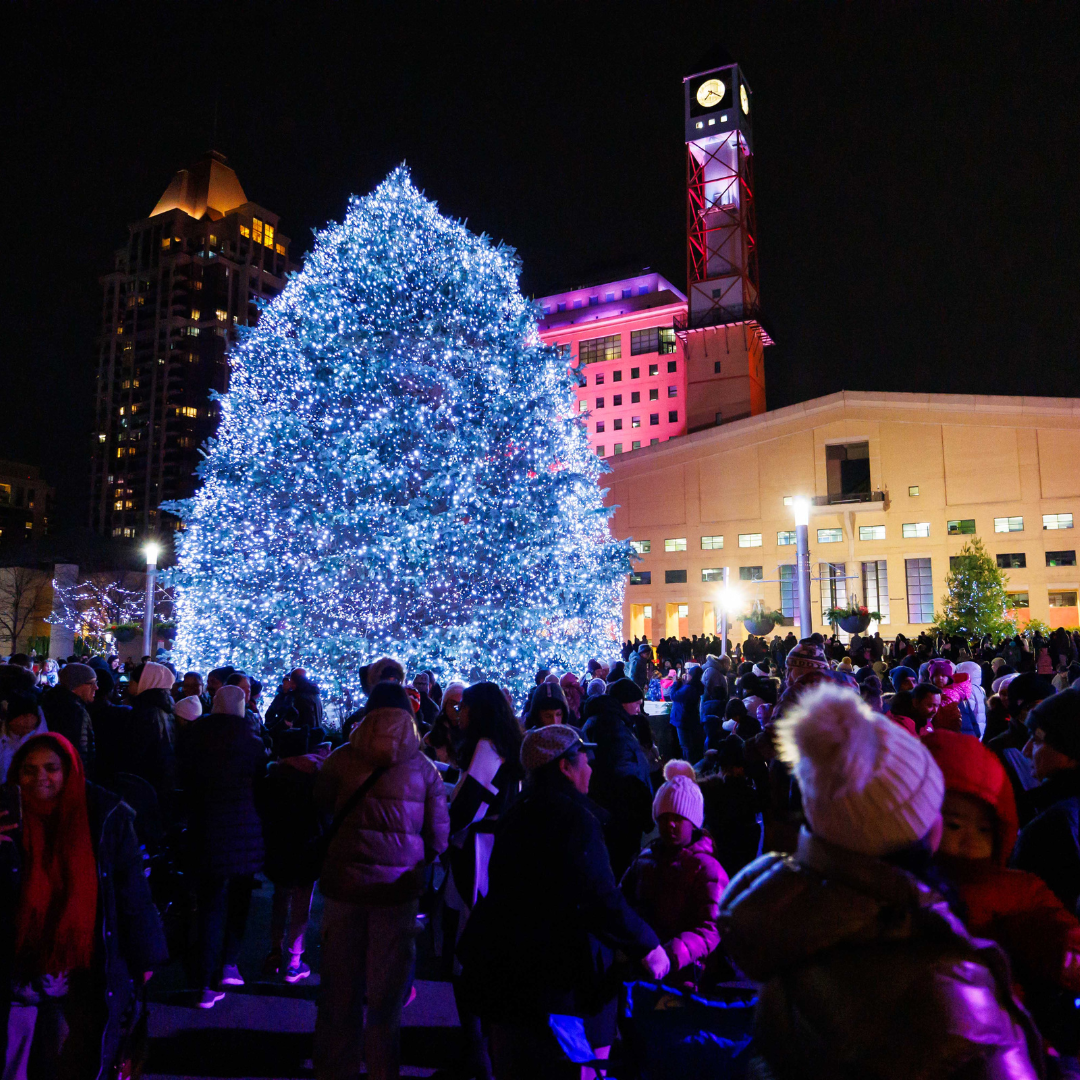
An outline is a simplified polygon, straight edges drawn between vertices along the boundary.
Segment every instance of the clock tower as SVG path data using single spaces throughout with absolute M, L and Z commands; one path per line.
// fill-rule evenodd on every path
M 685 140 L 687 147 L 687 316 L 676 320 L 676 332 L 683 339 L 687 361 L 689 432 L 765 412 L 764 348 L 773 342 L 761 324 L 753 176 L 752 91 L 738 65 L 725 54 L 717 54 L 702 62 L 697 71 L 684 79 Z

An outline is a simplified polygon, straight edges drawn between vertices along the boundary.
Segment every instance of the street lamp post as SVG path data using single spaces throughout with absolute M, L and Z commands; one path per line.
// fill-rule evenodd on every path
M 801 497 L 793 499 L 793 507 L 796 527 L 797 573 L 800 622 L 800 637 L 805 638 L 813 633 L 811 618 L 810 592 L 811 588 L 810 563 L 808 544 L 808 528 L 810 504 L 808 499 Z
M 156 585 L 157 560 L 160 552 L 160 545 L 152 541 L 145 545 L 145 551 L 147 563 L 144 618 L 143 655 L 149 655 L 152 661 L 153 656 L 151 652 L 153 632 L 154 601 Z

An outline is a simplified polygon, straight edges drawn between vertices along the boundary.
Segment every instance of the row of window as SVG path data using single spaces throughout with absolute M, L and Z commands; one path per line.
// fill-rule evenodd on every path
M 630 299 L 634 294 L 634 289 L 630 287 L 622 287 L 620 299 Z M 599 294 L 595 294 L 588 297 L 588 306 L 592 307 L 599 306 L 601 299 Z M 614 290 L 605 292 L 604 302 L 613 302 L 617 299 Z M 577 298 L 570 303 L 573 310 L 582 308 L 585 304 L 584 300 Z M 637 295 L 649 295 L 650 287 L 646 284 L 638 286 Z M 566 301 L 557 303 L 557 312 L 564 312 L 568 309 Z M 549 304 L 543 308 L 544 315 L 549 315 L 553 312 Z
M 605 372 L 597 372 L 593 378 L 593 386 L 605 386 Z M 648 364 L 648 377 L 659 375 L 659 364 Z M 623 381 L 623 370 L 617 370 L 612 373 L 612 382 L 618 383 Z M 677 361 L 668 361 L 666 370 L 669 375 L 677 372 Z M 637 379 L 641 377 L 641 368 L 634 367 L 630 369 L 630 379 Z M 581 385 L 586 386 L 588 381 L 587 376 L 583 375 Z M 720 372 L 719 361 L 715 366 L 716 373 Z
M 660 413 L 649 414 L 649 426 L 658 426 L 660 422 Z M 668 414 L 668 421 L 671 423 L 678 423 L 678 410 L 671 410 Z M 634 416 L 630 418 L 632 428 L 638 428 L 642 426 L 641 420 L 641 416 Z M 613 422 L 613 430 L 623 430 L 623 418 L 616 418 Z M 597 434 L 605 433 L 605 421 L 598 421 L 595 428 Z
M 1045 551 L 1045 563 L 1046 567 L 1069 566 L 1076 566 L 1075 550 Z M 1002 569 L 1026 569 L 1026 553 L 1020 552 L 1018 553 L 1003 553 L 996 556 L 997 566 Z M 950 557 L 950 567 L 955 567 L 958 556 Z
M 613 449 L 613 453 L 617 455 L 624 453 L 624 443 L 615 443 Z M 596 456 L 602 457 L 606 456 L 604 445 L 597 445 L 595 449 Z M 642 441 L 636 440 L 631 443 L 631 450 L 639 450 L 642 446 Z M 659 444 L 661 440 L 658 438 L 652 438 L 648 441 L 650 446 Z
M 678 385 L 668 385 L 667 390 L 667 398 L 674 398 L 678 397 Z M 623 394 L 615 394 L 612 398 L 612 403 L 615 408 L 623 405 Z M 630 395 L 630 404 L 640 403 L 641 398 L 640 391 L 633 391 Z M 595 402 L 595 409 L 601 409 L 606 407 L 606 397 L 596 397 Z M 651 388 L 649 392 L 649 401 L 659 400 L 659 388 Z M 579 404 L 581 411 L 585 411 L 587 403 L 583 401 Z

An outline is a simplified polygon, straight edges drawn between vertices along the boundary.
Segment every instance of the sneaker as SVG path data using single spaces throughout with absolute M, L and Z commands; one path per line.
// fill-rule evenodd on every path
M 230 986 L 244 986 L 245 982 L 236 965 L 225 965 L 222 972 L 221 985 Z
M 202 989 L 200 998 L 197 1004 L 199 1008 L 206 1009 L 210 1009 L 219 1001 L 225 997 L 224 991 L 219 990 L 209 987 Z
M 285 973 L 285 982 L 292 984 L 310 976 L 311 972 L 310 967 L 303 962 L 301 956 L 291 957 Z
M 280 974 L 282 961 L 282 953 L 278 950 L 274 950 L 269 953 L 264 962 L 262 969 L 262 977 L 265 979 L 273 978 Z

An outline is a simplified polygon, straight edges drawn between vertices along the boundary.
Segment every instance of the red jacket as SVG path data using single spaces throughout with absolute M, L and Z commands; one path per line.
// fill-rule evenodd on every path
M 720 939 L 716 921 L 720 897 L 728 882 L 728 876 L 714 856 L 712 839 L 703 831 L 695 831 L 690 844 L 681 849 L 672 849 L 657 839 L 641 851 L 623 877 L 621 888 L 631 906 L 649 923 L 671 956 L 673 977 L 679 970 L 703 960 L 717 948 Z M 694 973 L 683 972 L 692 978 Z

